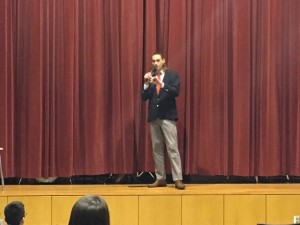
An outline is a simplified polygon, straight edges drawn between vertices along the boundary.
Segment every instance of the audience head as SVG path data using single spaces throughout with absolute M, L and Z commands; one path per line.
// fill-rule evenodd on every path
M 13 201 L 6 206 L 4 210 L 5 220 L 8 225 L 22 225 L 24 222 L 25 212 L 23 203 L 19 201 Z
M 109 209 L 105 201 L 102 197 L 94 195 L 88 195 L 79 199 L 74 205 L 71 212 L 69 223 L 69 225 L 110 225 Z

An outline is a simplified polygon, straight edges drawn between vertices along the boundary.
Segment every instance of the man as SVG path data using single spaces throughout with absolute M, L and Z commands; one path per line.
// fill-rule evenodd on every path
M 175 188 L 182 190 L 186 188 L 182 181 L 182 174 L 181 161 L 178 147 L 176 121 L 178 120 L 176 101 L 175 97 L 179 96 L 180 88 L 180 80 L 177 73 L 166 68 L 165 59 L 161 53 L 157 52 L 152 55 L 152 62 L 153 68 L 151 72 L 149 72 L 144 75 L 144 85 L 142 93 L 142 97 L 143 101 L 149 100 L 148 115 L 148 122 L 150 122 L 150 128 L 154 160 L 155 164 L 156 181 L 152 184 L 148 184 L 148 188 L 163 187 L 167 186 L 166 179 L 164 151 L 164 144 L 165 144 L 171 165 L 172 173 L 172 177 L 175 184 Z
M 24 223 L 25 212 L 23 203 L 18 201 L 13 201 L 15 202 L 12 202 L 7 205 L 4 210 L 5 220 L 7 224 L 8 225 L 23 225 Z

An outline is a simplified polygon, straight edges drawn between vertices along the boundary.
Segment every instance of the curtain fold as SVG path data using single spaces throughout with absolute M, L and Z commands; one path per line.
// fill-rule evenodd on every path
M 146 121 L 147 113 L 147 103 L 142 102 L 140 94 L 143 83 L 143 76 L 151 67 L 151 54 L 157 50 L 165 53 L 168 67 L 178 72 L 181 80 L 181 93 L 177 100 L 179 116 L 178 127 L 179 147 L 183 163 L 184 174 L 257 176 L 300 175 L 300 99 L 300 60 L 300 16 L 298 12 L 300 2 L 296 0 L 225 0 L 201 0 L 197 1 L 165 0 L 130 1 L 104 0 L 27 0 L 0 0 L 0 107 L 0 146 L 4 147 L 3 160 L 4 173 L 6 177 L 42 177 L 104 174 L 109 173 L 132 173 L 146 171 L 154 171 L 149 126 Z

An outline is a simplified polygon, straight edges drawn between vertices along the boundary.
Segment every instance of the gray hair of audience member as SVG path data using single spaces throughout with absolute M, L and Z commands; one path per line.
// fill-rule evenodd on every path
M 18 201 L 15 201 L 11 202 L 7 205 L 6 206 L 4 210 L 5 220 L 8 225 L 19 225 L 22 221 L 25 216 L 25 212 L 24 205 L 22 202 Z
M 86 195 L 88 196 L 81 197 L 74 205 L 71 212 L 69 223 L 69 225 L 110 225 L 110 221 L 109 210 L 107 204 L 103 198 L 99 196 L 95 195 Z

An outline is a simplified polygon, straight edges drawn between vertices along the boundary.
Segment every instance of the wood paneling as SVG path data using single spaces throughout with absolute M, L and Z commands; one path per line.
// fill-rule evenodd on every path
M 225 195 L 224 198 L 224 225 L 255 225 L 259 222 L 264 222 L 266 218 L 266 199 L 265 195 Z
M 53 196 L 52 199 L 52 225 L 67 225 L 69 221 L 71 210 L 74 204 L 81 196 Z
M 4 209 L 7 203 L 7 197 L 0 197 L 0 221 L 2 219 L 3 221 L 4 217 Z
M 0 198 L 0 205 L 3 215 L 3 209 L 7 203 L 14 200 L 24 201 L 26 213 L 25 224 L 36 225 L 67 225 L 69 220 L 71 209 L 76 201 L 82 196 L 88 193 L 102 195 L 107 202 L 109 207 L 112 225 L 154 225 L 216 225 L 255 225 L 259 222 L 264 223 L 293 223 L 293 215 L 300 215 L 300 184 L 261 184 L 253 185 L 242 184 L 232 185 L 234 184 L 194 185 L 187 185 L 187 189 L 183 191 L 176 190 L 172 185 L 165 188 L 150 189 L 143 186 L 130 187 L 125 185 L 35 185 L 25 185 L 5 186 L 5 190 Z
M 300 195 L 268 195 L 267 198 L 267 222 L 270 223 L 285 223 L 289 224 L 293 223 L 293 218 L 296 214 L 300 216 Z
M 139 196 L 139 216 L 138 214 L 139 221 L 139 225 L 181 225 L 182 221 L 181 212 L 181 196 Z
M 208 225 L 223 225 L 223 195 L 192 195 L 188 196 L 182 196 L 182 225 L 191 225 L 195 224 Z
M 137 225 L 139 224 L 138 217 L 138 196 L 103 196 L 105 200 L 106 200 L 109 207 L 111 221 L 111 225 L 121 225 L 119 224 L 126 225 Z

